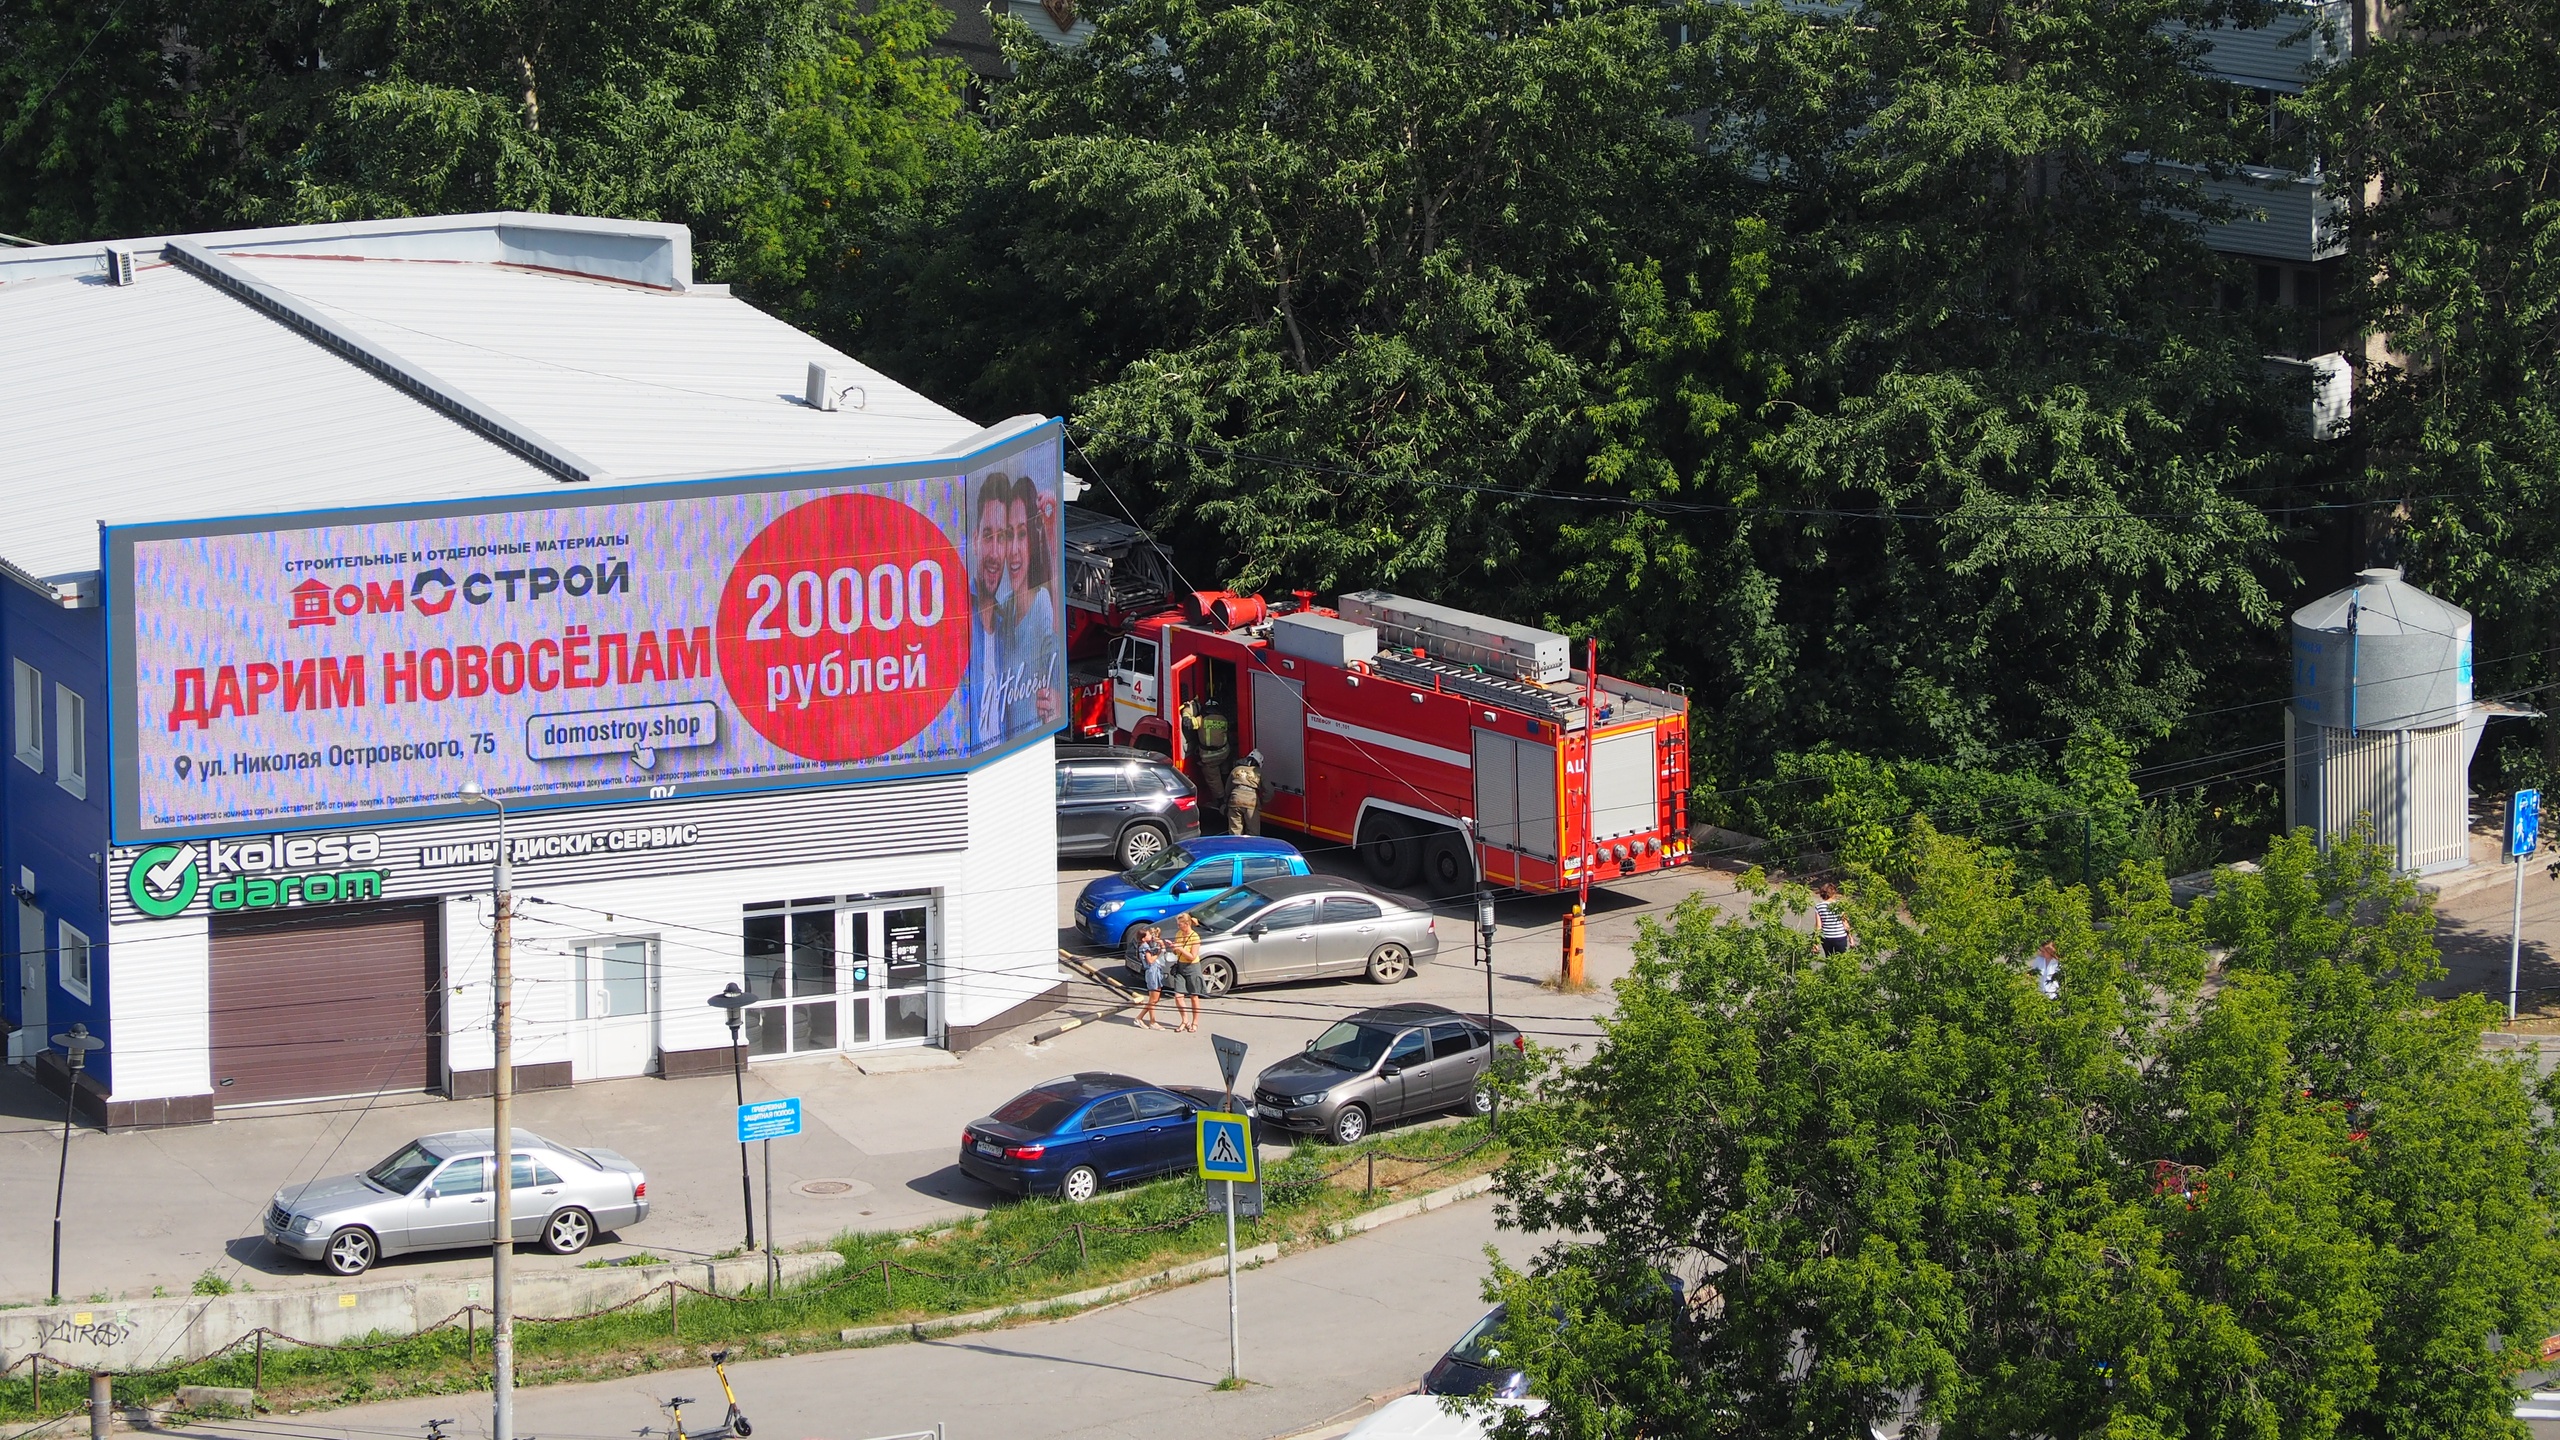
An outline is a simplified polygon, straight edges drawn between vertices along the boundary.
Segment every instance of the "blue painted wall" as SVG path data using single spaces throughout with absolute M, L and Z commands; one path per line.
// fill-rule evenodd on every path
M 0 703 L 0 727 L 10 731 L 0 749 L 0 883 L 20 885 L 22 869 L 32 871 L 45 923 L 42 936 L 21 935 L 16 899 L 0 900 L 0 948 L 9 959 L 0 969 L 0 1005 L 13 1025 L 22 1023 L 17 957 L 22 949 L 42 947 L 47 956 L 49 1033 L 81 1021 L 109 1045 L 89 1062 L 101 1084 L 112 1088 L 114 1046 L 107 1019 L 112 972 L 108 954 L 104 882 L 108 829 L 109 745 L 106 722 L 104 610 L 96 608 L 69 610 L 13 578 L 0 576 Z M 78 797 L 58 784 L 57 685 L 67 686 L 86 700 L 87 795 Z M 18 761 L 13 669 L 5 660 L 23 660 L 43 673 L 44 766 L 41 773 Z M 56 941 L 58 921 L 66 921 L 93 942 L 91 996 L 85 1001 L 62 988 Z

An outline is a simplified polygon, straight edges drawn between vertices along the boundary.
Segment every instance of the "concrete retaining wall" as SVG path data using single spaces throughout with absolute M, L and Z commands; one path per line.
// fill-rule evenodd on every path
M 472 1304 L 482 1307 L 479 1325 L 487 1329 L 488 1281 L 484 1278 L 351 1284 L 343 1288 L 110 1302 L 0 1311 L 0 1366 L 13 1366 L 39 1351 L 49 1367 L 131 1373 L 209 1356 L 263 1327 L 275 1335 L 319 1344 L 413 1335 Z M 549 1318 L 591 1315 L 643 1296 L 638 1308 L 663 1309 L 669 1281 L 734 1295 L 762 1286 L 767 1264 L 761 1255 L 721 1261 L 520 1273 L 513 1277 L 516 1315 Z M 786 1285 L 841 1270 L 843 1257 L 833 1250 L 781 1256 L 781 1276 Z

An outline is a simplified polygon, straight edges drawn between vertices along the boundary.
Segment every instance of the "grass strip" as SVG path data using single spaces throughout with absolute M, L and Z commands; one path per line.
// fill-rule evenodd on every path
M 846 1233 L 832 1242 L 846 1268 L 775 1295 L 722 1299 L 681 1293 L 672 1316 L 661 1299 L 612 1314 L 517 1327 L 518 1385 L 571 1382 L 698 1365 L 709 1348 L 730 1347 L 741 1358 L 842 1348 L 841 1330 L 1032 1302 L 1146 1275 L 1224 1251 L 1224 1221 L 1202 1210 L 1202 1182 L 1185 1177 L 1117 1191 L 1080 1206 L 1040 1198 L 1001 1205 L 983 1216 L 915 1232 Z M 482 1315 L 474 1335 L 461 1323 L 414 1336 L 374 1336 L 340 1345 L 302 1347 L 269 1338 L 261 1361 L 247 1344 L 221 1356 L 113 1378 L 117 1404 L 165 1406 L 183 1384 L 257 1389 L 264 1410 L 298 1412 L 407 1396 L 486 1392 L 490 1384 L 487 1321 Z M 1493 1169 L 1504 1153 L 1479 1120 L 1450 1126 L 1410 1130 L 1341 1148 L 1304 1145 L 1264 1169 L 1265 1217 L 1237 1225 L 1238 1248 L 1321 1239 L 1326 1227 L 1379 1205 Z M 85 1376 L 47 1368 L 40 1411 L 26 1367 L 0 1381 L 0 1422 L 20 1424 L 86 1410 Z

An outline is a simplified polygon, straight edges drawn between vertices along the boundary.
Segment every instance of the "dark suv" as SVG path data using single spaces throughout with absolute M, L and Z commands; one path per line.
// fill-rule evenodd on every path
M 1058 850 L 1063 855 L 1108 855 L 1122 871 L 1134 870 L 1157 857 L 1172 843 L 1200 835 L 1199 799 L 1193 784 L 1162 754 L 1128 747 L 1060 744 L 1056 748 Z

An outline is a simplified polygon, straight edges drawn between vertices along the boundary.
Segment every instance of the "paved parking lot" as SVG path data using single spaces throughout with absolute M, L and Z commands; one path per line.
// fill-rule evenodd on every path
M 80 1129 L 72 1141 L 63 1276 L 68 1298 L 182 1293 L 208 1269 L 259 1289 L 336 1283 L 313 1268 L 276 1256 L 258 1236 L 258 1214 L 279 1186 L 367 1166 L 415 1134 L 488 1124 L 488 1104 L 406 1096 L 225 1118 L 205 1127 L 112 1134 Z M 996 1198 L 951 1164 L 961 1126 L 1039 1080 L 1083 1069 L 1117 1069 L 1163 1083 L 1217 1084 L 1218 1071 L 1206 1036 L 1139 1029 L 1120 1016 L 1032 1045 L 1033 1026 L 962 1056 L 909 1051 L 863 1064 L 858 1057 L 827 1057 L 754 1067 L 747 1098 L 803 1097 L 808 1133 L 774 1147 L 777 1222 L 784 1244 L 814 1243 L 849 1228 L 901 1228 L 984 1207 Z M 566 1143 L 611 1146 L 649 1171 L 653 1217 L 581 1259 L 647 1252 L 670 1258 L 720 1253 L 743 1242 L 728 1076 L 678 1080 L 632 1079 L 518 1097 L 518 1125 Z M 1557 969 L 1562 898 L 1505 901 L 1495 948 L 1496 1011 L 1544 1043 L 1570 1045 L 1591 1035 L 1610 980 L 1627 971 L 1637 922 L 1700 890 L 1731 903 L 1730 882 L 1711 871 L 1682 869 L 1595 893 L 1587 951 L 1594 992 L 1567 996 L 1537 985 Z M 1248 1073 L 1297 1049 L 1340 1014 L 1389 1000 L 1424 999 L 1481 1012 L 1485 972 L 1469 960 L 1470 907 L 1452 907 L 1443 921 L 1441 957 L 1391 990 L 1359 980 L 1313 982 L 1243 992 L 1205 1004 L 1205 1027 L 1249 1043 Z M 0 1211 L 21 1217 L 0 1243 L 0 1303 L 44 1295 L 60 1103 L 14 1071 L 0 1073 Z M 487 1261 L 457 1253 L 385 1261 L 379 1275 L 476 1273 Z M 1063 940 L 1075 895 L 1100 869 L 1064 871 L 1054 895 Z M 579 1264 L 527 1252 L 526 1264 Z M 1085 986 L 1083 1010 L 1102 998 Z

